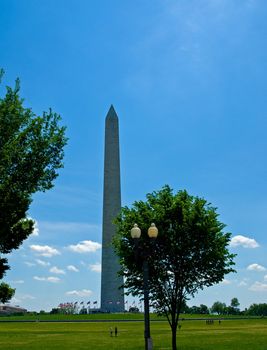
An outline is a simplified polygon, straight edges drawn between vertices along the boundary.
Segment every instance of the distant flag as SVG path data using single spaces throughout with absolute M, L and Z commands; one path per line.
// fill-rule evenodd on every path
M 133 305 L 135 305 L 135 299 L 132 304 Z
M 77 301 L 74 303 L 75 306 L 78 302 Z
M 128 300 L 124 302 L 126 303 L 124 304 L 128 304 Z
M 111 304 L 114 302 L 110 301 L 107 303 Z
M 97 301 L 94 301 L 93 304 L 97 304 Z
M 80 304 L 84 304 L 83 300 L 81 303 L 80 301 Z
M 89 302 L 88 300 L 87 305 L 90 304 L 90 300 Z
M 117 301 L 116 304 L 120 304 L 120 301 Z

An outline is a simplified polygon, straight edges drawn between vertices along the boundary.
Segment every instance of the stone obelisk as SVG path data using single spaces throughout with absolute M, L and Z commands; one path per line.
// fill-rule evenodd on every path
M 118 288 L 123 284 L 123 279 L 118 273 L 120 266 L 118 258 L 115 253 L 112 244 L 112 239 L 116 231 L 116 228 L 112 221 L 118 214 L 121 208 L 120 165 L 119 142 L 119 128 L 118 117 L 112 105 L 111 106 L 105 119 L 105 140 L 104 163 L 104 184 L 103 207 L 102 245 L 102 263 L 101 286 L 101 310 L 109 312 L 124 312 L 124 299 L 123 290 Z

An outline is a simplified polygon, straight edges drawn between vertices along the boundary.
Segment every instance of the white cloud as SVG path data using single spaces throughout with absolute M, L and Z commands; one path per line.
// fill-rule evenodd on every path
M 255 239 L 249 238 L 241 235 L 237 235 L 232 238 L 230 242 L 230 246 L 233 247 L 241 246 L 245 248 L 255 248 L 259 247 L 259 245 L 256 241 Z
M 245 277 L 246 278 L 243 278 L 238 284 L 237 283 L 238 287 L 243 287 L 247 286 L 250 279 Z
M 37 265 L 35 263 L 27 262 L 28 261 L 24 262 L 28 267 L 31 267 Z
M 47 277 L 47 281 L 49 282 L 56 283 L 60 281 L 60 278 L 56 277 Z
M 242 287 L 247 286 L 247 282 L 245 282 L 244 280 L 242 281 L 237 285 L 240 287 Z
M 252 271 L 256 271 L 261 272 L 266 270 L 267 269 L 263 266 L 256 263 L 252 264 L 250 264 L 247 268 L 247 270 Z
M 48 282 L 55 283 L 59 282 L 61 280 L 57 277 L 42 277 L 34 276 L 33 279 L 39 281 L 44 281 Z
M 31 235 L 34 236 L 39 236 L 39 230 L 38 223 L 35 219 L 34 221 L 34 229 Z
M 65 274 L 65 271 L 56 267 L 56 266 L 53 267 L 49 269 L 51 270 L 48 270 L 52 273 L 59 274 Z
M 13 280 L 15 281 L 11 281 L 8 283 L 15 284 L 23 284 L 24 282 L 24 280 Z
M 101 244 L 97 242 L 94 242 L 90 240 L 87 240 L 80 242 L 76 245 L 72 245 L 68 246 L 68 249 L 74 252 L 81 253 L 88 253 L 98 251 L 96 250 L 101 249 Z
M 37 298 L 29 294 L 24 294 L 19 296 L 22 300 L 33 300 Z
M 264 278 L 265 281 L 267 281 L 267 275 L 265 275 Z
M 37 254 L 46 257 L 51 257 L 55 255 L 60 255 L 60 252 L 58 250 L 47 245 L 42 246 L 40 245 L 31 245 L 30 248 L 33 251 Z
M 69 271 L 78 272 L 79 272 L 78 268 L 77 268 L 73 265 L 68 265 L 67 268 Z
M 90 290 L 84 289 L 79 291 L 77 290 L 69 291 L 64 294 L 71 296 L 85 297 L 90 296 L 92 295 L 92 291 Z
M 254 284 L 250 286 L 249 290 L 257 292 L 267 292 L 267 285 L 266 283 L 256 282 Z
M 46 279 L 47 278 L 43 277 L 34 276 L 33 279 L 39 281 L 46 281 Z
M 37 298 L 29 294 L 21 294 L 23 295 L 19 295 L 17 298 L 17 296 L 12 298 L 11 301 L 12 304 L 17 304 L 17 305 L 23 301 L 28 300 L 33 300 Z
M 226 279 L 224 279 L 221 283 L 221 284 L 226 285 L 232 284 L 231 283 L 231 281 Z
M 48 262 L 38 259 L 35 260 L 37 263 L 38 264 L 45 267 L 48 266 L 50 266 L 50 262 Z
M 94 264 L 90 264 L 89 267 L 90 270 L 96 272 L 100 273 L 101 271 L 101 265 L 100 263 L 96 263 Z
M 16 297 L 12 297 L 11 301 L 9 301 L 13 304 L 19 304 L 21 301 L 22 300 Z

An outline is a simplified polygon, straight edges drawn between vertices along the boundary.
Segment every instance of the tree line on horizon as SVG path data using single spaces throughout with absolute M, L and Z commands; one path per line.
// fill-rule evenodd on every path
M 254 316 L 263 317 L 267 316 L 267 303 L 252 303 L 249 307 L 242 310 L 239 307 L 239 302 L 237 298 L 233 298 L 228 306 L 223 302 L 218 301 L 214 302 L 210 309 L 207 305 L 203 304 L 191 306 L 184 304 L 181 310 L 181 319 L 183 315 L 206 315 L 229 316 Z M 53 308 L 48 312 L 41 310 L 38 312 L 34 311 L 30 312 L 17 312 L 12 315 L 22 316 L 26 314 L 29 315 L 75 315 L 79 314 L 84 315 L 89 313 L 87 309 L 83 307 L 80 309 L 74 307 L 74 304 L 66 303 L 70 305 L 65 307 L 60 306 Z M 140 311 L 138 307 L 132 305 L 127 313 L 139 313 Z
M 258 303 L 260 304 L 254 303 L 249 306 L 249 307 L 242 310 L 239 308 L 240 304 L 236 297 L 231 299 L 230 305 L 225 305 L 227 304 L 216 300 L 210 308 L 206 304 L 201 304 L 198 306 L 189 306 L 185 304 L 182 309 L 182 313 L 189 314 L 210 314 L 210 315 L 214 314 L 222 316 L 230 315 L 257 316 L 267 316 L 267 303 Z

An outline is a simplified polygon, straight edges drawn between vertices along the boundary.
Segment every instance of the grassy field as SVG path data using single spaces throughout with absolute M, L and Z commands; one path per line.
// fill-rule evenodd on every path
M 91 320 L 101 320 L 105 321 L 112 320 L 143 320 L 144 316 L 142 313 L 119 313 L 109 314 L 99 313 L 97 314 L 87 314 L 83 315 L 75 314 L 69 315 L 59 314 L 49 315 L 51 314 L 32 315 L 28 315 L 28 314 L 20 316 L 1 316 L 0 321 L 17 321 L 26 320 L 33 321 L 37 320 L 44 321 L 68 321 Z M 159 317 L 155 314 L 150 314 L 150 319 L 158 319 L 165 320 L 165 317 Z
M 90 320 L 94 321 L 95 320 L 101 320 L 105 321 L 112 320 L 144 320 L 144 313 L 123 313 L 105 314 L 99 313 L 97 314 L 89 314 L 81 315 L 77 314 L 71 315 L 56 314 L 52 315 L 48 314 L 34 315 L 30 315 L 28 314 L 20 316 L 0 316 L 0 324 L 2 320 L 3 321 L 23 321 L 21 320 L 34 321 L 38 320 L 41 321 L 69 321 Z M 219 316 L 209 315 L 185 314 L 181 314 L 180 318 L 192 319 L 201 318 L 219 318 Z M 152 312 L 150 315 L 150 319 L 159 321 L 160 320 L 165 321 L 167 317 L 163 316 L 158 316 Z M 240 316 L 224 315 L 223 318 L 234 318 L 239 317 L 244 318 Z M 251 318 L 256 318 L 252 316 Z
M 0 323 L 0 349 L 7 350 L 11 349 L 50 350 L 88 349 L 96 350 L 105 349 L 136 350 L 144 348 L 143 331 L 143 322 L 114 322 L 68 323 L 48 323 L 44 322 L 22 323 Z M 178 350 L 185 350 L 262 350 L 267 349 L 267 320 L 263 319 L 251 320 L 231 320 L 223 321 L 220 325 L 216 320 L 213 325 L 206 325 L 205 321 L 185 321 L 181 322 L 182 326 L 177 335 Z M 151 322 L 151 333 L 154 345 L 154 349 L 163 350 L 171 349 L 171 335 L 169 325 L 164 321 Z M 110 337 L 109 328 L 118 326 L 119 333 L 117 337 Z

